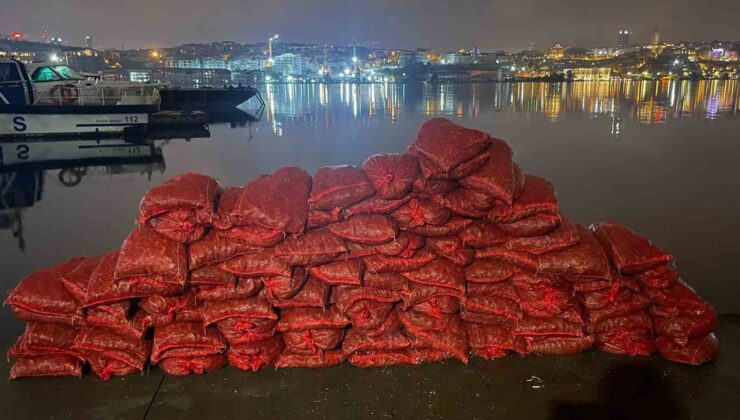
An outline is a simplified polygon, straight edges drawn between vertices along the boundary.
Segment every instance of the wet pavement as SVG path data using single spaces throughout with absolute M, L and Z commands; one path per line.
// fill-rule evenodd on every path
M 740 419 L 740 361 L 736 350 L 740 344 L 740 315 L 723 315 L 717 333 L 721 343 L 721 355 L 717 361 L 700 367 L 682 366 L 657 357 L 630 357 L 591 352 L 569 357 L 512 356 L 492 361 L 473 358 L 468 366 L 453 361 L 416 366 L 362 369 L 347 365 L 318 369 L 268 369 L 253 373 L 230 368 L 202 376 L 166 377 L 156 367 L 144 374 L 102 381 L 89 374 L 78 380 L 70 378 L 31 378 L 2 383 L 0 393 L 0 404 L 7 418 L 115 418 L 128 419 L 151 418 L 287 418 L 318 417 L 324 419 L 353 418 L 512 418 L 532 419 L 613 418 L 618 419 L 707 418 Z M 1 375 L 7 376 L 9 365 L 4 363 Z M 9 344 L 12 340 L 7 336 L 3 341 Z

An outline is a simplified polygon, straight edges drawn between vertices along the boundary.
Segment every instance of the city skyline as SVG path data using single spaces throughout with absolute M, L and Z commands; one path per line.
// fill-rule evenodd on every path
M 0 17 L 0 33 L 25 32 L 33 39 L 40 39 L 43 30 L 62 37 L 74 45 L 84 45 L 86 36 L 93 36 L 97 48 L 137 48 L 168 47 L 186 43 L 205 43 L 213 41 L 229 41 L 253 43 L 266 42 L 267 36 L 277 31 L 285 41 L 346 45 L 354 43 L 379 48 L 404 48 L 429 47 L 443 52 L 473 46 L 486 50 L 524 51 L 532 43 L 542 50 L 556 43 L 579 47 L 614 46 L 619 30 L 629 30 L 632 43 L 648 43 L 654 29 L 658 27 L 664 41 L 722 40 L 735 41 L 740 38 L 733 16 L 740 14 L 740 3 L 726 0 L 712 0 L 674 10 L 670 1 L 642 2 L 631 0 L 617 4 L 594 5 L 584 0 L 495 2 L 472 1 L 470 7 L 438 1 L 427 2 L 382 0 L 376 2 L 318 1 L 308 5 L 287 0 L 249 4 L 228 0 L 218 0 L 205 10 L 199 2 L 177 2 L 177 8 L 189 8 L 187 18 L 170 27 L 172 12 L 163 2 L 149 3 L 139 0 L 122 3 L 111 0 L 78 0 L 70 4 L 50 4 L 36 0 L 27 0 L 9 5 Z

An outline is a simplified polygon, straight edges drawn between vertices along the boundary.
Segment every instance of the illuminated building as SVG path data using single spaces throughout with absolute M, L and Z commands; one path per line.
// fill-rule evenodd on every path
M 654 30 L 651 35 L 650 42 L 651 45 L 657 45 L 661 44 L 662 38 L 661 34 L 660 33 L 657 28 Z
M 557 60 L 563 59 L 565 52 L 566 48 L 557 42 L 553 47 L 551 47 L 548 53 L 548 56 L 550 59 Z
M 85 39 L 85 44 L 86 48 L 91 49 L 93 49 L 94 48 L 93 39 L 91 36 L 86 36 Z
M 304 60 L 300 55 L 291 53 L 285 53 L 274 57 L 273 63 L 271 69 L 274 72 L 283 75 L 301 75 L 304 71 Z
M 611 77 L 611 67 L 581 67 L 579 68 L 572 68 L 566 70 L 566 74 L 573 80 L 581 81 L 596 80 L 609 80 Z
M 629 46 L 630 38 L 631 33 L 627 30 L 620 30 L 617 35 L 617 47 L 625 47 Z

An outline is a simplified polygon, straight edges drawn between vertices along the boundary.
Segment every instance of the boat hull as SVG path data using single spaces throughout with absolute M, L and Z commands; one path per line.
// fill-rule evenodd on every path
M 150 106 L 145 106 L 13 106 L 0 108 L 0 138 L 29 138 L 63 136 L 83 134 L 99 134 L 106 135 L 119 134 L 130 128 L 138 128 L 145 129 L 149 121 Z

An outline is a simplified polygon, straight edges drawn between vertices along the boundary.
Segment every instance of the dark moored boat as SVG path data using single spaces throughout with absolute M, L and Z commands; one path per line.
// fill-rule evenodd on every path
M 161 110 L 199 110 L 204 111 L 233 108 L 256 96 L 261 103 L 262 100 L 258 90 L 252 87 L 228 87 L 224 88 L 164 88 L 160 89 L 159 93 L 161 97 Z

